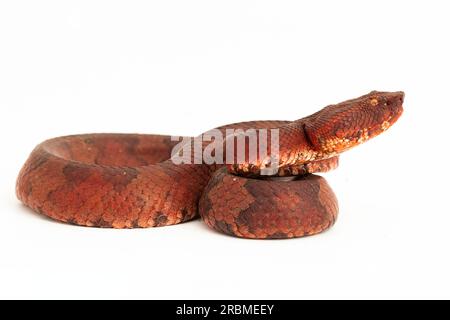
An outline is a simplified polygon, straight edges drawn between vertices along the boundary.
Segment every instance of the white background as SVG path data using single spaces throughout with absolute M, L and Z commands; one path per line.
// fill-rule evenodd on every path
M 450 26 L 448 1 L 153 1 L 79 1 L 1 1 L 0 6 L 0 106 L 1 110 L 0 251 L 0 298 L 367 298 L 450 298 L 450 233 L 448 139 L 450 48 L 448 37 Z M 33 213 L 18 202 L 14 192 L 17 173 L 33 147 L 43 140 L 54 136 L 91 132 L 128 132 L 194 135 L 219 125 L 238 121 L 264 119 L 299 119 L 325 106 L 375 90 L 406 91 L 405 113 L 398 123 L 385 134 L 343 155 L 338 170 L 325 174 L 340 200 L 340 215 L 336 225 L 328 232 L 308 238 L 276 241 L 243 240 L 222 235 L 211 230 L 199 220 L 171 227 L 134 230 L 104 230 L 71 226 L 54 222 Z

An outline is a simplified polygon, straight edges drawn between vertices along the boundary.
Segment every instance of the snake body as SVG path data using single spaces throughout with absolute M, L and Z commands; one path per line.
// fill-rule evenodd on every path
M 258 172 L 267 165 L 266 157 L 225 165 L 200 163 L 176 164 L 170 159 L 172 150 L 178 142 L 171 141 L 171 136 L 131 134 L 90 134 L 59 137 L 45 141 L 35 148 L 19 173 L 16 188 L 17 197 L 27 206 L 53 219 L 78 225 L 100 227 L 127 228 L 164 226 L 176 224 L 190 220 L 200 215 L 207 225 L 226 234 L 247 238 L 288 238 L 316 234 L 329 228 L 336 220 L 338 209 L 336 197 L 324 178 L 311 173 L 328 171 L 337 167 L 339 154 L 387 130 L 401 115 L 404 96 L 402 92 L 373 92 L 366 95 L 329 106 L 314 114 L 296 121 L 258 121 L 232 124 L 218 128 L 222 133 L 231 128 L 279 129 L 279 151 L 276 172 L 270 177 L 259 177 Z

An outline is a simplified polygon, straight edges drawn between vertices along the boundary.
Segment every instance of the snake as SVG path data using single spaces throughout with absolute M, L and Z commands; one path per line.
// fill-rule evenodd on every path
M 250 129 L 278 131 L 278 152 L 265 157 L 258 156 L 250 161 L 249 157 L 238 163 L 208 163 L 204 161 L 177 163 L 173 161 L 174 148 L 181 144 L 168 135 L 102 133 L 65 136 L 46 140 L 34 149 L 20 171 L 16 185 L 16 195 L 24 205 L 41 214 L 58 221 L 82 226 L 112 228 L 143 228 L 173 225 L 188 221 L 200 216 L 208 226 L 224 234 L 243 238 L 264 239 L 280 239 L 300 237 L 316 234 L 328 229 L 335 223 L 338 212 L 338 204 L 336 196 L 326 180 L 319 174 L 338 167 L 340 154 L 377 136 L 392 126 L 403 113 L 404 92 L 373 91 L 357 98 L 330 105 L 311 115 L 295 121 L 256 121 L 236 123 L 217 128 L 227 140 L 232 139 L 225 134 L 231 129 L 240 129 L 244 132 Z M 269 165 L 274 165 L 275 170 L 270 175 L 262 175 L 261 170 Z M 201 143 L 201 152 L 206 150 L 208 144 Z

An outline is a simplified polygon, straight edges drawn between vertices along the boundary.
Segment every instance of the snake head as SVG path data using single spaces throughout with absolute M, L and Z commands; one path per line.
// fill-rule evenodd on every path
M 310 117 L 309 121 L 306 121 L 304 127 L 305 133 L 313 149 L 327 156 L 332 156 L 347 150 L 368 140 L 376 136 L 385 131 L 394 124 L 401 115 L 403 111 L 404 92 L 381 92 L 373 91 L 366 95 L 334 105 L 328 106 Z

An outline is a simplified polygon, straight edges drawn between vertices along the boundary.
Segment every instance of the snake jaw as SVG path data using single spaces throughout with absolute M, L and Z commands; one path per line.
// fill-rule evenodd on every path
M 339 154 L 356 146 L 363 143 L 387 130 L 396 122 L 403 112 L 403 108 L 404 92 L 380 92 L 374 91 L 359 98 L 326 107 L 317 113 L 305 123 L 304 129 L 312 148 L 326 157 L 333 154 Z

